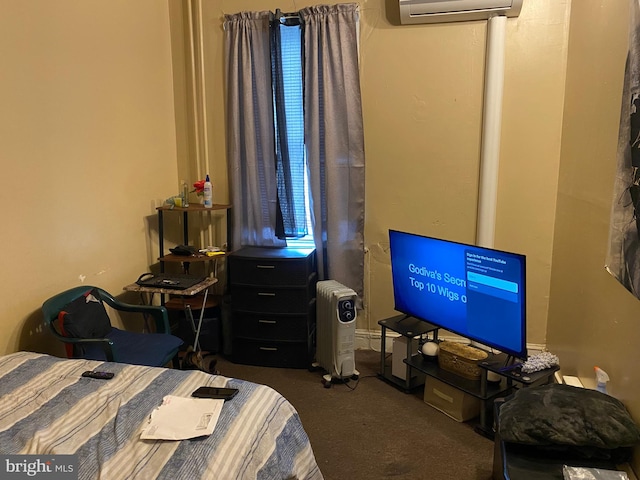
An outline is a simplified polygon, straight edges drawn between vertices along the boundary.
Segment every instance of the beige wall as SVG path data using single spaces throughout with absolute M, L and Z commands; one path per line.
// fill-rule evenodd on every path
M 611 209 L 624 70 L 628 39 L 629 2 L 622 0 L 610 0 L 601 2 L 573 2 L 572 6 L 561 158 L 548 328 L 548 347 L 559 355 L 563 371 L 567 374 L 578 375 L 586 385 L 593 387 L 595 383 L 593 368 L 596 364 L 608 373 L 611 379 L 608 385 L 609 392 L 622 401 L 636 419 L 640 419 L 640 374 L 637 368 L 640 358 L 640 303 L 603 268 L 608 245 L 609 219 Z M 640 454 L 636 452 L 634 466 L 635 472 L 640 472 Z
M 47 350 L 50 339 L 42 332 L 40 306 L 47 297 L 64 289 L 81 284 L 99 285 L 117 295 L 158 257 L 150 232 L 155 230 L 155 206 L 176 192 L 178 186 L 168 3 L 155 0 L 118 1 L 108 0 L 32 0 L 22 1 L 0 0 L 0 37 L 2 68 L 0 79 L 0 147 L 3 256 L 0 280 L 0 329 L 0 354 L 23 349 Z
M 361 82 L 365 133 L 366 167 L 366 207 L 365 240 L 367 248 L 365 310 L 358 318 L 358 329 L 377 330 L 379 320 L 394 314 L 389 261 L 388 232 L 391 228 L 471 243 L 475 241 L 481 129 L 486 22 L 407 26 L 399 25 L 396 0 L 366 0 L 361 2 Z M 553 231 L 560 145 L 569 10 L 567 1 L 538 0 L 526 3 L 519 18 L 507 21 L 506 69 L 502 150 L 495 247 L 528 255 L 529 321 L 529 343 L 540 345 L 545 344 Z M 207 83 L 211 86 L 208 112 L 213 145 L 216 150 L 213 169 L 219 168 L 218 158 L 224 157 L 224 80 L 222 16 L 244 10 L 272 10 L 293 11 L 317 1 L 210 0 L 204 3 L 203 20 Z
M 384 10 L 377 2 L 367 2 L 363 10 L 363 89 L 367 166 L 367 219 L 365 237 L 369 250 L 369 325 L 392 313 L 387 230 L 392 228 L 469 243 L 475 243 L 486 26 L 486 22 L 432 25 L 398 26 L 387 22 Z M 559 157 L 568 9 L 566 1 L 525 2 L 520 18 L 507 21 L 504 106 L 495 243 L 496 248 L 527 254 L 528 260 L 528 341 L 534 344 L 544 344 L 545 338 L 555 199 Z
M 40 278 L 32 288 L 10 298 L 4 320 L 13 332 L 7 351 L 25 345 L 16 339 L 37 324 L 39 304 L 50 294 L 78 282 L 97 283 L 116 291 L 155 261 L 154 236 L 147 233 L 156 205 L 173 192 L 180 178 L 202 176 L 208 163 L 214 182 L 214 202 L 228 202 L 224 131 L 223 14 L 248 9 L 294 10 L 315 1 L 203 1 L 203 36 L 194 43 L 203 45 L 206 70 L 197 80 L 206 83 L 206 145 L 201 132 L 197 145 L 192 126 L 191 79 L 184 75 L 192 60 L 181 38 L 189 15 L 173 2 L 116 2 L 56 3 L 33 1 L 6 3 L 2 34 L 5 45 L 15 45 L 8 53 L 9 75 L 2 76 L 3 91 L 13 116 L 3 116 L 8 138 L 3 147 L 3 162 L 12 162 L 14 179 L 31 176 L 34 191 L 42 192 L 47 206 L 13 182 L 1 191 L 6 204 L 22 201 L 8 212 L 7 228 L 19 226 L 19 243 L 29 250 L 29 261 L 10 257 L 5 268 L 27 281 Z M 389 227 L 471 243 L 475 239 L 486 22 L 431 25 L 399 26 L 396 1 L 370 0 L 361 2 L 361 76 L 367 162 L 366 231 L 367 260 L 366 307 L 357 327 L 377 330 L 377 321 L 393 313 L 387 234 Z M 546 323 L 559 153 L 568 20 L 568 3 L 548 0 L 525 3 L 520 18 L 507 21 L 506 69 L 502 151 L 495 247 L 527 254 L 529 264 L 529 342 L 543 345 L 546 340 Z M 174 109 L 172 85 L 178 98 Z

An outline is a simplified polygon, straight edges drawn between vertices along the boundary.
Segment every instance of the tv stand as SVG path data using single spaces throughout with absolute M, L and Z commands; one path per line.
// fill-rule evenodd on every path
M 494 360 L 493 364 L 502 371 L 506 371 L 520 367 L 522 363 L 516 356 L 504 354 L 499 357 L 505 357 L 501 364 L 501 361 L 497 355 L 495 360 Z
M 424 384 L 424 377 L 412 377 L 412 368 L 408 363 L 406 369 L 405 380 L 392 375 L 391 365 L 386 360 L 386 334 L 388 329 L 400 334 L 408 339 L 406 358 L 409 358 L 416 353 L 411 351 L 411 339 L 432 333 L 435 339 L 437 339 L 437 332 L 439 327 L 407 315 L 403 314 L 381 320 L 377 323 L 381 326 L 381 356 L 379 377 L 394 386 L 403 390 L 407 393 L 416 389 Z
M 521 364 L 517 358 L 504 354 L 495 354 L 488 352 L 488 358 L 477 363 L 481 370 L 480 380 L 470 380 L 440 368 L 436 362 L 426 361 L 419 353 L 405 359 L 405 363 L 411 368 L 422 372 L 428 376 L 435 378 L 480 400 L 481 404 L 479 422 L 475 427 L 476 432 L 492 440 L 494 436 L 493 423 L 493 403 L 496 398 L 508 395 L 513 389 L 517 388 L 516 383 L 522 387 L 526 387 L 546 384 L 552 382 L 553 374 L 560 368 L 558 366 L 532 373 L 521 373 L 520 368 Z M 487 381 L 487 372 L 493 372 L 502 377 L 499 383 Z
M 498 397 L 507 395 L 513 386 L 503 380 L 498 383 L 491 383 L 487 381 L 487 368 L 482 368 L 481 375 L 479 380 L 470 380 L 447 370 L 441 369 L 437 362 L 425 360 L 420 354 L 416 354 L 404 360 L 411 369 L 415 369 L 423 373 L 428 377 L 432 377 L 457 389 L 469 395 L 479 399 L 481 403 L 479 421 L 476 431 L 486 436 L 490 436 L 492 431 L 492 421 L 490 409 L 493 404 L 493 400 Z M 492 365 L 496 355 L 487 352 L 489 356 Z M 482 367 L 482 363 L 487 363 L 483 361 L 477 363 Z
M 399 324 L 405 320 L 410 319 L 411 323 L 412 322 L 417 319 L 414 318 L 409 315 L 403 314 L 405 315 L 400 315 L 397 321 L 397 324 Z
M 554 373 L 560 369 L 558 365 L 542 370 L 530 373 L 523 373 L 520 368 L 522 364 L 517 358 L 508 356 L 504 354 L 499 354 L 477 363 L 483 371 L 492 372 L 497 374 L 505 378 L 509 387 L 513 387 L 515 382 L 524 387 L 542 385 L 550 383 Z
M 470 380 L 454 373 L 440 368 L 437 362 L 427 360 L 418 352 L 411 351 L 411 341 L 407 341 L 407 353 L 404 362 L 406 366 L 406 375 L 404 380 L 392 375 L 386 352 L 386 334 L 389 329 L 409 339 L 431 334 L 435 341 L 438 337 L 439 326 L 403 314 L 378 321 L 381 328 L 381 351 L 380 370 L 378 377 L 407 393 L 415 391 L 424 384 L 426 377 L 432 377 L 480 400 L 481 404 L 479 422 L 475 428 L 476 432 L 493 440 L 493 403 L 496 398 L 506 396 L 515 388 L 541 385 L 551 382 L 554 374 L 559 368 L 559 366 L 528 374 L 520 372 L 521 360 L 513 355 L 488 353 L 488 358 L 477 363 L 481 371 L 480 380 Z M 501 376 L 500 382 L 489 382 L 486 377 L 489 371 Z M 421 372 L 421 376 L 412 376 L 414 370 Z
M 481 404 L 479 422 L 475 427 L 476 432 L 490 439 L 494 438 L 493 421 L 493 404 L 495 399 L 506 396 L 516 388 L 546 384 L 552 381 L 553 375 L 559 368 L 558 366 L 525 375 L 520 370 L 521 360 L 513 355 L 488 353 L 488 358 L 477 363 L 481 371 L 480 380 L 471 380 L 441 368 L 436 361 L 427 360 L 418 352 L 412 351 L 410 339 L 430 334 L 437 341 L 440 327 L 404 314 L 378 321 L 381 328 L 381 353 L 379 378 L 407 393 L 413 392 L 423 386 L 427 377 L 432 377 L 480 400 Z M 406 366 L 406 375 L 404 380 L 391 374 L 392 369 L 386 353 L 386 340 L 387 328 L 407 338 L 407 353 L 404 362 Z M 500 376 L 500 382 L 489 382 L 487 377 L 489 371 Z M 422 375 L 414 376 L 414 371 L 418 371 Z

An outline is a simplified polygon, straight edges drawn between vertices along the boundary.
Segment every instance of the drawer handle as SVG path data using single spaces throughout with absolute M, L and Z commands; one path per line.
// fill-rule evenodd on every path
M 276 295 L 276 293 L 270 292 L 258 292 L 258 296 L 266 296 L 275 297 Z
M 275 265 L 256 265 L 256 268 L 263 269 L 274 269 L 275 267 Z
M 270 324 L 274 324 L 278 323 L 274 320 L 263 320 L 262 319 L 258 320 L 259 323 Z
M 278 349 L 274 347 L 259 347 L 260 350 L 267 351 L 277 351 Z

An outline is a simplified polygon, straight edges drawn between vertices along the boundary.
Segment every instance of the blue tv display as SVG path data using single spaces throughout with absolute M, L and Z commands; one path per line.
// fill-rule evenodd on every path
M 398 231 L 389 231 L 395 310 L 433 324 L 444 329 L 521 359 L 526 359 L 526 257 L 522 255 Z

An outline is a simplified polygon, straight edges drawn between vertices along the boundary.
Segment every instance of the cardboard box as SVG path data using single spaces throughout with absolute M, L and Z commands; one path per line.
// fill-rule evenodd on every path
M 474 418 L 479 415 L 481 406 L 481 400 L 474 397 L 452 386 L 432 377 L 427 377 L 425 384 L 424 395 L 424 402 L 439 410 L 458 422 L 465 422 Z
M 407 356 L 407 344 L 409 340 L 411 341 L 411 352 L 416 354 L 418 346 L 418 338 L 412 338 L 410 339 L 404 336 L 394 338 L 393 342 L 392 359 L 392 375 L 393 375 L 406 381 L 406 370 L 407 364 L 403 361 Z M 412 377 L 417 376 L 417 371 L 412 368 Z

